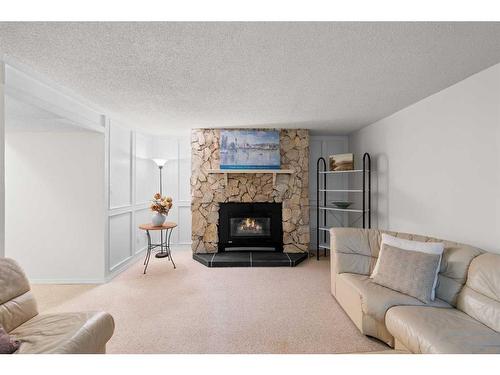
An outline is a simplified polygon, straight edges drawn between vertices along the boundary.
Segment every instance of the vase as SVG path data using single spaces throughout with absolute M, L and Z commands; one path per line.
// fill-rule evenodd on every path
M 158 213 L 155 213 L 152 218 L 152 224 L 155 226 L 162 226 L 166 219 L 166 216 L 162 214 Z

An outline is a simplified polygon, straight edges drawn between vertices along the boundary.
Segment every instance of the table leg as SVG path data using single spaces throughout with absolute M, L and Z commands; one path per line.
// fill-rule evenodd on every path
M 148 246 L 146 256 L 144 263 L 145 267 L 143 273 L 146 274 L 146 272 L 149 262 L 152 249 L 151 238 L 149 231 L 147 230 L 146 232 L 148 240 Z
M 172 257 L 171 251 L 170 248 L 170 243 L 171 235 L 173 231 L 173 228 L 171 228 L 169 233 L 168 234 L 167 242 L 166 246 L 168 255 L 170 260 L 172 263 L 174 267 L 175 270 L 176 268 L 176 266 Z

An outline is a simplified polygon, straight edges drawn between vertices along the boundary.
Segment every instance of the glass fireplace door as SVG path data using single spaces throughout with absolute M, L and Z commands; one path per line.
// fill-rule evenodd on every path
M 238 217 L 236 218 L 230 218 L 230 237 L 271 237 L 271 218 L 267 217 Z

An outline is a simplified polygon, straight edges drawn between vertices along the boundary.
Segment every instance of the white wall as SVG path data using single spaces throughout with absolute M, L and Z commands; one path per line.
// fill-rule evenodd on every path
M 138 224 L 151 222 L 152 212 L 148 209 L 153 196 L 159 189 L 159 170 L 152 158 L 163 158 L 168 160 L 163 169 L 163 194 L 172 196 L 174 204 L 166 220 L 176 222 L 179 226 L 172 232 L 171 245 L 188 245 L 191 241 L 190 178 L 190 141 L 188 137 L 158 137 L 133 130 L 111 119 L 107 124 L 108 142 L 108 168 L 109 172 L 108 219 L 107 271 L 112 276 L 124 268 L 136 257 L 141 256 L 147 244 L 145 232 L 138 229 Z M 158 242 L 159 233 L 152 233 L 153 241 Z
M 348 136 L 310 136 L 310 143 L 309 166 L 309 190 L 310 212 L 310 236 L 311 240 L 310 247 L 316 249 L 316 231 L 317 225 L 316 220 L 317 192 L 316 188 L 317 182 L 317 162 L 320 156 L 325 158 L 328 170 L 328 161 L 329 155 L 338 154 L 348 152 Z M 327 227 L 345 226 L 348 222 L 348 216 L 341 212 L 327 211 Z M 336 178 L 328 175 L 327 189 L 347 189 L 348 184 L 348 180 L 347 176 L 336 176 Z M 335 200 L 347 199 L 346 193 L 327 192 L 327 202 Z M 326 233 L 326 239 L 328 243 L 329 232 L 320 232 L 320 242 L 323 242 L 322 236 Z M 324 175 L 320 175 L 320 187 L 322 187 Z
M 16 259 L 23 268 L 32 282 L 102 282 L 104 274 L 104 134 L 88 131 L 52 132 L 9 132 L 6 136 L 6 256 Z
M 500 252 L 500 63 L 352 134 L 349 139 L 351 150 L 358 156 L 367 151 L 372 155 L 375 173 L 375 227 L 393 230 L 428 235 L 468 243 L 490 251 Z

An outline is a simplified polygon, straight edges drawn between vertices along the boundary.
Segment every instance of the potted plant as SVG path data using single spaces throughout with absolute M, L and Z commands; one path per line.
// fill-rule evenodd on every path
M 150 205 L 151 210 L 155 213 L 152 218 L 152 224 L 155 226 L 162 226 L 165 221 L 169 211 L 172 206 L 172 198 L 167 196 L 162 197 L 160 193 L 156 193 L 153 198 L 151 206 Z

